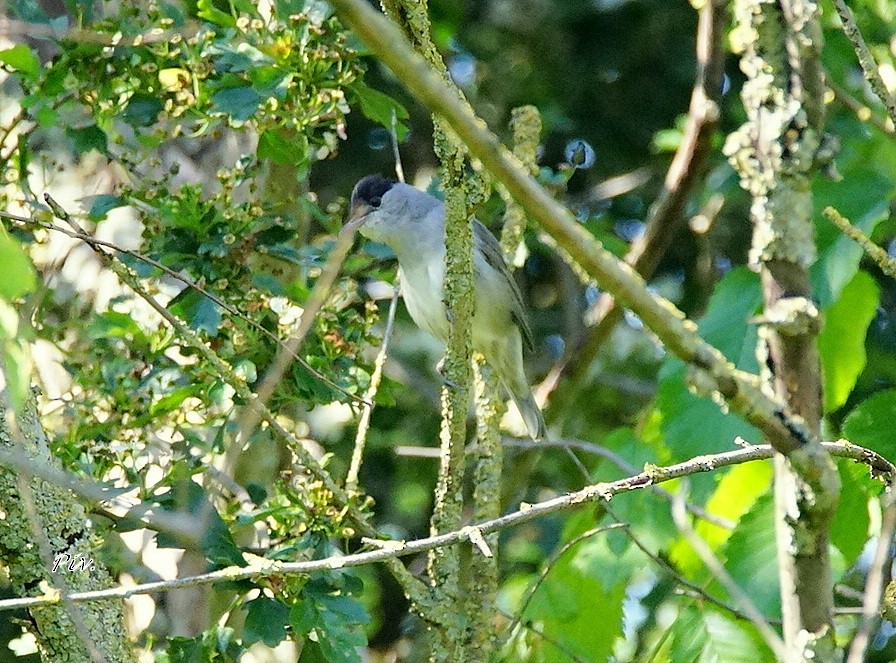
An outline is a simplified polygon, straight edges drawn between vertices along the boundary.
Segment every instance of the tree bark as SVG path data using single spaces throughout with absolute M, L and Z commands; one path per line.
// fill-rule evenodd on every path
M 824 88 L 820 63 L 822 36 L 816 3 L 809 0 L 738 0 L 735 4 L 736 26 L 732 39 L 735 48 L 743 51 L 741 67 L 748 77 L 741 94 L 749 121 L 729 138 L 725 151 L 740 174 L 742 186 L 753 195 L 751 214 L 754 229 L 751 263 L 760 270 L 765 308 L 759 348 L 767 383 L 801 420 L 812 441 L 787 455 L 777 454 L 775 464 L 776 527 L 785 643 L 791 660 L 833 660 L 838 657 L 833 636 L 833 592 L 828 534 L 839 494 L 839 478 L 831 460 L 818 444 L 822 414 L 822 379 L 816 339 L 819 328 L 818 312 L 811 298 L 809 267 L 816 258 L 810 181 L 817 168 L 815 156 L 823 142 Z
M 112 578 L 96 557 L 100 542 L 91 529 L 86 510 L 70 491 L 38 479 L 0 468 L 0 510 L 4 515 L 0 520 L 0 556 L 7 567 L 14 591 L 21 596 L 57 591 L 62 595 L 59 603 L 30 610 L 31 632 L 35 635 L 43 663 L 101 661 L 108 663 L 135 661 L 125 630 L 122 602 L 117 599 L 78 604 L 65 602 L 65 593 L 102 589 L 114 586 Z M 29 395 L 20 414 L 15 415 L 10 405 L 7 391 L 0 380 L 0 447 L 49 463 L 51 459 L 45 434 L 38 417 L 34 398 Z M 83 560 L 93 560 L 88 570 L 80 570 Z M 54 573 L 52 564 L 57 558 L 60 563 Z

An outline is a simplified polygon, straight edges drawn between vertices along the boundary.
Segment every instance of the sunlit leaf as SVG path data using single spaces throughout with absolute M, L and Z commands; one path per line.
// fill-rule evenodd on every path
M 3 267 L 3 273 L 0 279 L 0 299 L 12 301 L 34 290 L 37 284 L 37 275 L 29 257 L 18 241 L 0 228 L 0 263 Z
M 859 271 L 842 290 L 838 299 L 825 313 L 823 330 L 817 340 L 825 379 L 825 409 L 829 412 L 836 410 L 845 403 L 865 365 L 865 336 L 869 325 L 874 318 L 879 303 L 880 295 L 878 286 L 867 273 Z

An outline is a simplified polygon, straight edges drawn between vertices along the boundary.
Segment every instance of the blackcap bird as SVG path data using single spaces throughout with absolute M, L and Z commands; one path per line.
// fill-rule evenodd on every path
M 444 343 L 448 339 L 449 323 L 444 300 L 445 251 L 445 208 L 440 200 L 407 184 L 388 180 L 376 174 L 360 179 L 352 191 L 350 223 L 364 236 L 390 247 L 398 259 L 401 287 L 406 306 L 416 325 Z M 531 437 L 537 441 L 545 436 L 545 424 L 524 373 L 522 351 L 523 341 L 532 350 L 533 339 L 525 317 L 521 295 L 503 259 L 500 244 L 486 227 L 475 219 L 471 222 L 474 237 L 475 309 L 472 325 L 472 347 L 482 355 L 504 383 L 521 413 Z

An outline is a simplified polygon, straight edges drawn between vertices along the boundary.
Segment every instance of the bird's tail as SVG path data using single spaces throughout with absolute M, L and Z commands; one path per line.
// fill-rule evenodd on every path
M 508 389 L 519 410 L 531 438 L 536 442 L 545 438 L 547 434 L 546 427 L 541 411 L 528 385 L 523 385 L 516 389 Z

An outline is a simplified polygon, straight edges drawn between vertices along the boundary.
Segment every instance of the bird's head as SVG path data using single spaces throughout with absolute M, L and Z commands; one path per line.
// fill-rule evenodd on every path
M 429 227 L 438 215 L 433 216 L 432 211 L 443 208 L 441 202 L 436 198 L 409 185 L 384 178 L 379 175 L 368 175 L 360 180 L 353 189 L 350 204 L 350 216 L 347 226 L 358 228 L 359 232 L 370 239 L 387 245 L 395 250 L 399 244 L 419 242 L 423 233 L 432 233 L 441 230 Z

